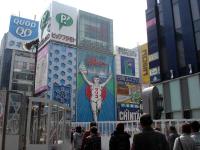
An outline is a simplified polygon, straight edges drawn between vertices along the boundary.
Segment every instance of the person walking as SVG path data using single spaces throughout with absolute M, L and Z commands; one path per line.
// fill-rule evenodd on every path
M 175 127 L 174 126 L 170 126 L 169 130 L 169 134 L 168 138 L 169 146 L 170 150 L 173 150 L 174 143 L 176 138 L 179 137 L 179 136 Z
M 196 150 L 200 150 L 200 134 L 199 129 L 200 131 L 200 125 L 198 121 L 193 121 L 191 124 L 191 130 L 192 132 L 191 137 L 195 142 L 195 144 Z
M 111 135 L 111 137 L 109 143 L 109 149 L 112 150 L 130 150 L 130 143 L 129 138 L 131 137 L 128 133 L 124 131 L 124 125 L 123 123 L 119 123 L 119 125 L 118 123 L 116 129 Z
M 142 132 L 134 135 L 133 139 L 132 150 L 169 150 L 169 146 L 167 141 L 165 135 L 158 131 L 155 131 L 151 126 L 153 122 L 150 115 L 148 114 L 143 114 L 140 118 L 140 124 L 142 128 Z
M 182 132 L 181 136 L 175 139 L 175 141 L 174 145 L 173 150 L 195 150 L 195 144 L 194 140 L 190 137 L 191 132 L 191 128 L 190 124 L 186 123 L 182 125 Z
M 76 150 L 81 150 L 82 141 L 83 135 L 81 126 L 77 126 L 75 131 L 73 135 L 73 149 Z
M 86 138 L 86 142 L 84 148 L 84 150 L 101 150 L 101 138 L 98 133 L 97 131 L 97 127 L 93 126 L 94 127 L 91 127 L 90 131 L 90 135 Z
M 83 136 L 82 141 L 81 150 L 84 150 L 85 145 L 87 137 L 90 135 L 90 130 L 88 130 L 86 131 L 85 132 Z M 90 129 L 93 127 L 96 127 L 97 126 L 96 122 L 91 122 L 90 125 Z

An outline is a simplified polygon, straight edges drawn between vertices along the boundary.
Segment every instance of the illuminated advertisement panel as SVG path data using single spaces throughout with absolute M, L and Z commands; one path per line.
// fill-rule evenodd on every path
M 121 74 L 131 76 L 138 78 L 139 78 L 139 63 L 140 65 L 139 60 L 139 53 L 138 48 L 130 49 L 122 47 L 116 46 L 116 58 L 115 56 L 116 64 L 116 70 L 117 74 Z
M 11 16 L 10 23 L 9 31 L 7 35 L 7 37 L 6 48 L 9 49 L 23 50 L 27 50 L 24 45 L 25 45 L 25 43 L 35 40 L 38 38 L 38 24 L 40 24 L 36 21 L 19 17 L 15 16 Z
M 35 84 L 35 92 L 36 94 L 41 92 L 47 90 L 47 80 L 48 64 L 48 48 L 46 45 L 42 50 L 38 52 L 37 57 L 36 73 Z
M 78 54 L 78 64 L 77 93 L 78 91 L 77 98 L 77 121 L 93 121 L 91 120 L 98 121 L 108 121 L 115 120 L 115 96 L 114 79 L 113 68 L 114 57 L 112 56 L 107 55 L 83 50 L 79 50 L 77 54 Z
M 137 120 L 139 115 L 139 109 L 141 101 L 141 87 L 139 83 L 139 78 L 132 77 L 128 76 L 121 75 L 117 75 L 116 80 L 117 78 L 117 96 L 118 116 L 118 120 L 123 121 Z
M 49 7 L 44 13 L 42 16 L 40 23 L 39 37 L 40 41 L 39 48 L 40 48 L 46 44 L 49 40 L 51 40 L 63 43 L 72 45 L 76 45 L 77 23 L 77 19 L 78 13 L 77 9 L 57 2 L 53 1 Z
M 149 66 L 150 59 L 151 60 L 153 60 L 149 57 L 151 56 L 148 56 L 148 46 L 149 45 L 145 44 L 141 46 L 140 47 L 140 52 L 141 62 L 142 68 L 141 66 L 142 70 L 141 68 L 142 82 L 144 84 L 149 84 L 150 82 Z
M 99 16 L 86 12 L 80 10 L 79 13 L 78 33 L 78 47 L 80 48 L 84 48 L 89 50 L 113 52 L 113 23 L 111 19 L 106 18 Z

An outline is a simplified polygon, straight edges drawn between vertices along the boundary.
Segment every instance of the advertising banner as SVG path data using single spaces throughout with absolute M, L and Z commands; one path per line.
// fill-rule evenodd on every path
M 145 84 L 149 84 L 150 82 L 149 66 L 148 51 L 148 46 L 149 45 L 145 44 L 141 46 L 140 47 L 140 58 L 142 67 L 141 67 L 142 83 Z
M 135 69 L 136 71 L 135 66 L 135 60 L 136 59 L 132 58 L 121 56 L 121 73 L 125 75 L 134 76 L 135 76 Z
M 0 91 L 0 137 L 2 138 L 3 131 L 4 127 L 3 128 L 4 124 L 4 118 L 5 112 L 6 98 L 6 91 Z M 1 140 L 0 139 L 0 144 L 3 144 L 1 142 L 3 141 Z
M 116 53 L 117 53 L 115 58 L 116 60 L 116 70 L 117 74 L 121 74 L 125 75 L 132 76 L 139 78 L 140 75 L 139 70 L 139 53 L 138 48 L 130 49 L 125 48 L 117 46 L 116 47 Z
M 114 58 L 112 55 L 108 55 L 92 52 L 91 51 L 79 50 L 78 53 L 78 79 L 77 84 L 78 82 L 77 93 L 78 91 L 77 98 L 77 121 L 93 121 L 91 120 L 98 121 L 110 121 L 115 120 L 115 94 L 113 70 L 113 66 Z
M 45 45 L 50 39 L 54 41 L 55 41 L 72 45 L 76 45 L 77 23 L 77 19 L 78 13 L 77 9 L 66 5 L 61 4 L 57 2 L 53 1 L 50 6 L 44 13 L 41 19 L 40 24 L 40 32 L 39 36 L 40 40 L 39 48 Z
M 43 14 L 40 21 L 39 28 L 39 45 L 38 47 L 39 49 L 43 47 L 50 39 L 51 21 L 51 4 L 48 8 Z
M 78 45 L 80 48 L 84 48 L 90 50 L 96 51 L 100 51 L 113 52 L 113 24 L 112 20 L 104 17 L 98 16 L 97 15 L 86 12 L 80 10 L 79 12 L 79 16 L 78 33 L 79 31 L 78 38 Z
M 15 16 L 11 16 L 10 23 L 9 31 L 7 35 L 7 39 L 6 46 L 7 49 L 26 50 L 24 44 L 31 41 L 36 40 L 38 37 L 38 24 L 40 24 L 36 21 L 19 17 Z
M 76 45 L 76 41 L 77 21 L 78 13 L 77 9 L 66 5 L 61 4 L 57 2 L 53 1 L 52 4 L 52 17 L 51 32 L 51 36 L 52 40 L 54 40 L 60 42 L 69 44 Z
M 118 120 L 121 121 L 130 121 L 139 120 L 140 116 L 139 109 L 139 105 L 134 104 L 130 103 L 120 103 L 122 104 L 118 104 Z
M 37 60 L 36 71 L 35 86 L 35 92 L 36 94 L 41 92 L 47 90 L 47 79 L 48 63 L 48 48 L 47 46 L 45 47 L 40 51 L 39 52 L 37 55 Z
M 116 80 L 117 78 L 117 95 L 118 113 L 118 120 L 126 120 L 126 121 L 135 119 L 139 112 L 139 107 L 141 103 L 141 87 L 139 83 L 139 78 L 132 77 L 128 76 L 121 75 L 117 75 Z

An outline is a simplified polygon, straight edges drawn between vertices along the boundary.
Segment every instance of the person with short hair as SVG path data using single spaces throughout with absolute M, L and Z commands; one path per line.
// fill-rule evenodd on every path
M 109 149 L 112 150 L 130 150 L 130 143 L 129 138 L 131 137 L 128 133 L 124 131 L 124 125 L 123 123 L 119 123 L 118 125 L 117 123 L 116 129 L 111 135 L 111 137 L 109 143 Z
M 142 132 L 134 135 L 133 139 L 132 150 L 169 150 L 169 146 L 167 141 L 165 135 L 158 131 L 155 131 L 151 126 L 153 122 L 153 121 L 150 115 L 148 114 L 143 114 L 140 118 L 140 124 L 142 128 Z
M 93 126 L 94 127 L 91 127 L 90 131 L 90 135 L 86 138 L 86 142 L 84 148 L 84 150 L 101 150 L 101 137 L 99 135 L 97 131 L 98 131 L 97 127 Z
M 90 134 L 90 130 L 88 130 L 86 131 L 85 132 L 83 136 L 82 143 L 81 150 L 84 150 L 85 142 L 86 144 L 86 139 Z M 96 127 L 97 125 L 97 123 L 95 122 L 90 122 L 90 129 L 93 127 Z
M 174 143 L 176 138 L 179 137 L 179 136 L 175 127 L 174 126 L 170 126 L 169 130 L 169 134 L 168 138 L 169 146 L 170 150 L 173 150 Z
M 198 121 L 193 121 L 191 124 L 191 130 L 192 132 L 191 137 L 195 142 L 195 144 L 196 150 L 200 150 L 200 134 L 199 129 L 200 131 L 200 125 Z
M 77 126 L 73 135 L 73 146 L 74 150 L 81 150 L 82 142 L 83 135 L 82 131 L 82 127 L 81 126 Z
M 174 144 L 173 150 L 195 150 L 195 144 L 194 140 L 190 137 L 191 132 L 191 128 L 190 124 L 186 123 L 185 122 L 182 126 L 182 134 L 181 136 L 176 138 Z

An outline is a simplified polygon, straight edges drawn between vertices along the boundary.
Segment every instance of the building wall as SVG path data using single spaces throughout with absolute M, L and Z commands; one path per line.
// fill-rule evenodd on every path
M 200 93 L 199 95 L 200 87 L 200 74 L 198 73 L 196 74 L 187 76 L 176 79 L 163 82 L 160 83 L 155 86 L 157 86 L 159 90 L 159 94 L 161 94 L 164 98 L 164 108 L 165 108 L 163 113 L 165 117 L 165 118 L 169 119 L 194 118 L 199 118 L 200 116 Z
M 146 11 L 148 40 L 149 54 L 151 55 L 153 49 L 155 50 L 158 44 L 158 48 L 157 50 L 159 53 L 161 79 L 160 81 L 168 80 L 200 71 L 199 68 L 199 44 L 198 40 L 200 36 L 199 32 L 200 30 L 199 26 L 200 18 L 200 13 L 199 1 L 195 0 L 160 0 L 156 2 L 154 1 L 147 1 L 148 6 Z M 157 63 L 150 61 L 149 66 L 150 64 L 150 71 L 151 73 L 151 68 Z M 150 19 L 155 18 L 156 19 L 155 23 Z M 151 83 L 155 83 L 152 77 L 151 79 Z M 153 48 L 152 47 L 153 44 L 155 47 Z M 157 40 L 155 40 L 157 35 Z

